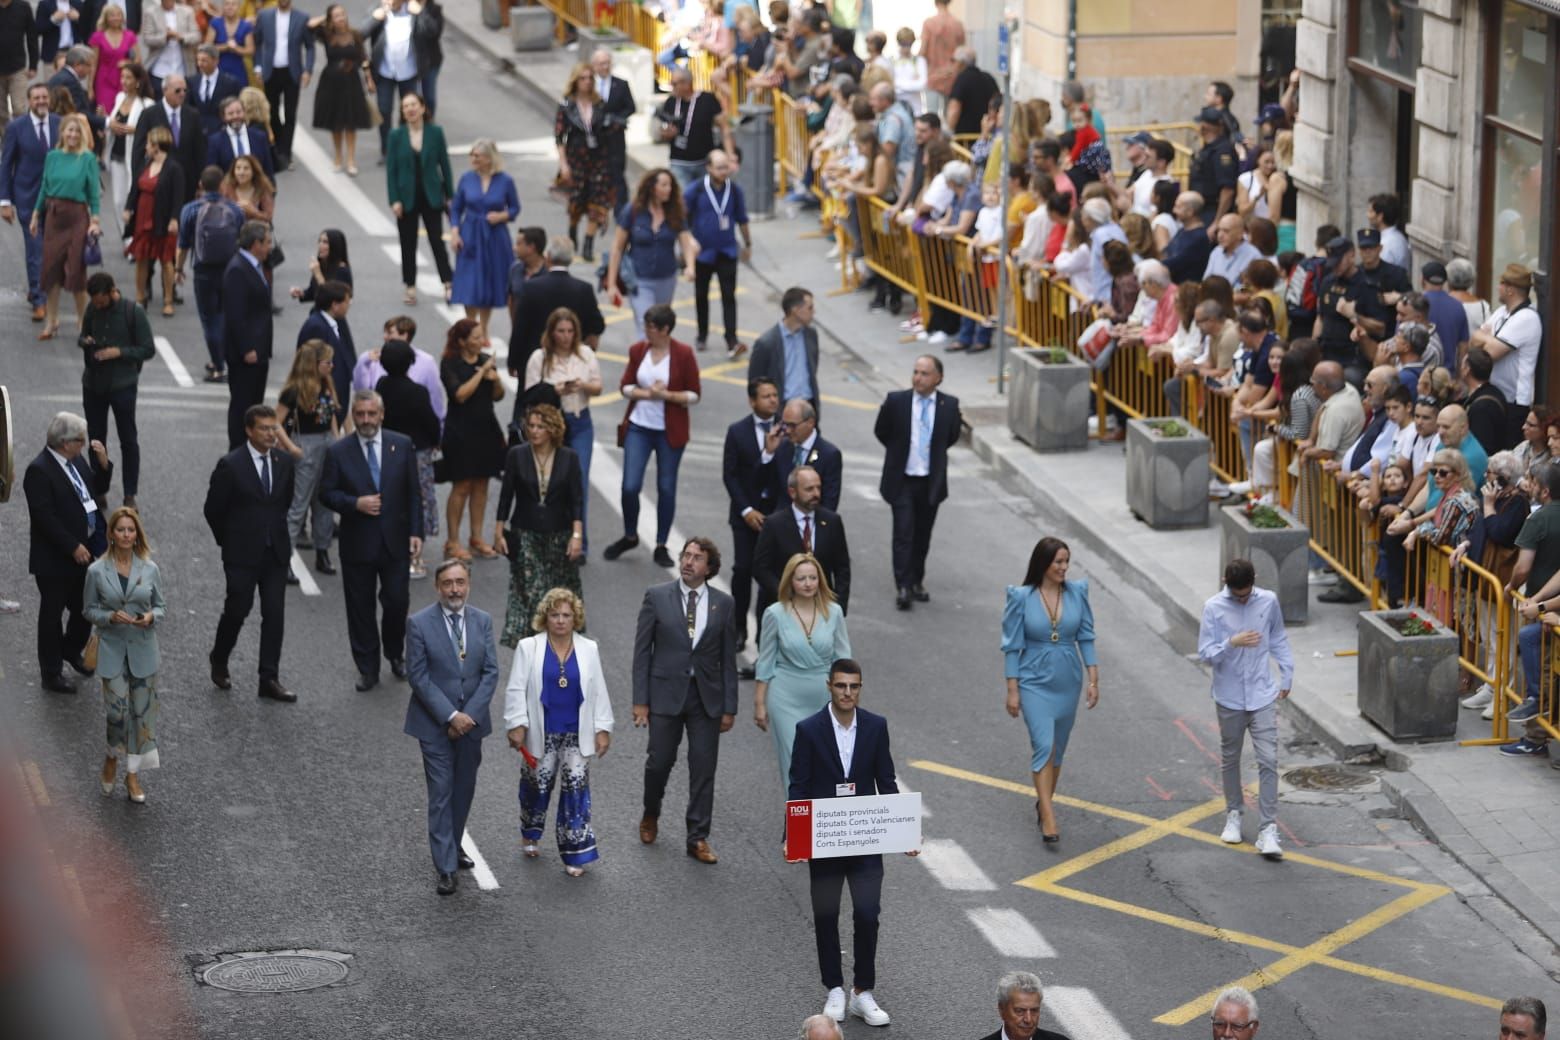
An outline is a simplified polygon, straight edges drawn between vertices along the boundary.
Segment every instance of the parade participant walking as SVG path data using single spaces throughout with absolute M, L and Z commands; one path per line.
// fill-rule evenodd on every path
M 818 381 L 819 347 L 818 334 L 812 323 L 815 311 L 813 293 L 801 287 L 791 287 L 781 297 L 782 319 L 755 340 L 748 367 L 748 380 L 769 379 L 781 389 L 781 400 L 806 399 L 816 412 L 820 403 Z
M 734 607 L 730 596 L 706 584 L 720 572 L 720 553 L 712 539 L 697 537 L 688 540 L 680 555 L 680 578 L 647 589 L 637 620 L 633 661 L 633 726 L 650 728 L 644 777 L 644 811 L 638 827 L 641 843 L 652 844 L 657 840 L 663 797 L 684 731 L 688 734 L 689 799 L 685 816 L 687 854 L 705 864 L 716 864 L 717 858 L 709 843 L 720 735 L 731 730 L 738 710 L 738 681 L 736 673 Z
M 752 242 L 743 188 L 731 181 L 732 163 L 726 152 L 718 149 L 710 152 L 705 176 L 689 184 L 684 192 L 684 204 L 692 234 L 700 247 L 695 264 L 695 300 L 697 327 L 696 350 L 705 351 L 709 328 L 709 289 L 712 276 L 719 280 L 728 361 L 735 360 L 748 350 L 737 338 L 737 314 L 736 285 L 738 261 L 747 262 L 751 256 Z M 742 239 L 740 248 L 737 241 L 739 231 Z
M 565 431 L 565 442 L 578 458 L 582 488 L 588 489 L 594 442 L 594 429 L 589 407 L 590 400 L 603 391 L 603 383 L 599 363 L 593 350 L 583 342 L 580 318 L 572 311 L 559 306 L 549 315 L 540 350 L 532 354 L 525 366 L 524 388 L 528 390 L 540 382 L 546 382 L 558 391 Z M 584 560 L 588 553 L 588 491 L 581 498 L 581 529 L 580 560 Z
M 205 366 L 205 383 L 220 383 L 226 381 L 226 360 L 222 342 L 223 308 L 221 289 L 225 268 L 238 250 L 237 239 L 245 219 L 239 207 L 221 194 L 222 170 L 209 165 L 200 174 L 201 195 L 183 207 L 179 216 L 178 251 L 175 264 L 181 278 L 188 262 L 192 269 L 195 302 L 209 359 Z
M 242 419 L 246 440 L 242 445 L 219 460 L 210 480 L 203 513 L 221 551 L 227 591 L 209 659 L 212 683 L 221 690 L 232 689 L 228 661 L 258 589 L 262 619 L 259 650 L 259 697 L 291 703 L 298 698 L 279 682 L 279 667 L 284 631 L 286 573 L 291 552 L 286 519 L 293 499 L 295 476 L 291 457 L 276 448 L 280 427 L 274 409 L 260 403 L 247 408 Z
M 388 135 L 394 122 L 394 99 L 404 98 L 417 90 L 431 58 L 430 50 L 442 30 L 442 20 L 426 10 L 420 0 L 381 0 L 362 27 L 361 34 L 371 51 L 370 66 L 380 117 L 381 164 L 385 161 Z
M 45 320 L 45 293 L 41 287 L 42 237 L 31 220 L 39 200 L 46 158 L 59 140 L 60 117 L 50 112 L 48 86 L 34 82 L 26 89 L 28 112 L 16 114 L 6 125 L 0 152 L 0 218 L 7 223 L 20 223 L 24 244 L 27 299 L 32 308 L 32 322 Z
M 448 559 L 435 570 L 436 601 L 405 620 L 407 639 L 406 674 L 411 690 L 403 731 L 420 742 L 428 793 L 428 836 L 440 895 L 454 894 L 458 886 L 457 871 L 476 865 L 460 849 L 475 791 L 477 772 L 481 762 L 481 741 L 491 733 L 490 706 L 500 675 L 490 615 L 469 604 L 470 572 L 467 563 Z
M 723 481 L 730 502 L 728 519 L 733 538 L 732 594 L 736 607 L 737 648 L 739 652 L 746 647 L 748 614 L 752 599 L 754 550 L 765 519 L 779 501 L 781 485 L 774 464 L 775 454 L 782 446 L 782 432 L 776 417 L 779 398 L 777 384 L 767 379 L 749 380 L 748 394 L 751 413 L 728 427 L 723 449 Z M 757 614 L 760 621 L 763 612 L 762 599 Z
M 1085 580 L 1067 581 L 1071 550 L 1060 538 L 1044 537 L 1034 546 L 1023 584 L 1007 588 L 1002 627 L 1008 714 L 1016 718 L 1022 714 L 1029 731 L 1032 752 L 1030 769 L 1037 796 L 1037 820 L 1046 844 L 1060 841 L 1053 803 L 1064 755 L 1076 717 L 1080 691 L 1085 691 L 1088 710 L 1097 706 L 1099 693 L 1093 618 Z M 1087 687 L 1083 685 L 1085 668 L 1088 676 Z
M 595 349 L 606 326 L 592 284 L 569 274 L 569 268 L 574 256 L 574 248 L 565 236 L 554 236 L 545 244 L 547 270 L 527 277 L 512 298 L 510 347 L 506 363 L 510 373 L 527 387 L 531 385 L 528 375 L 531 358 L 543 348 L 543 338 L 553 313 L 565 307 L 578 318 L 580 338 L 587 347 Z M 517 395 L 514 419 L 516 426 L 522 418 L 521 395 Z
M 321 18 L 309 20 L 309 25 L 325 52 L 325 62 L 315 94 L 312 127 L 330 132 L 334 154 L 333 170 L 355 176 L 359 172 L 355 160 L 358 132 L 373 126 L 365 90 L 365 80 L 371 84 L 373 77 L 364 75 L 368 54 L 363 34 L 351 26 L 346 8 L 340 4 L 331 4 Z
M 889 1025 L 890 1018 L 873 997 L 883 874 L 882 855 L 872 854 L 809 860 L 811 898 L 820 971 L 828 994 L 822 1013 L 842 1022 L 848 1012 L 872 1026 Z M 787 792 L 791 800 L 817 800 L 850 795 L 898 794 L 885 718 L 859 708 L 863 688 L 862 667 L 853 659 L 843 657 L 830 664 L 827 679 L 830 703 L 797 724 Z M 842 885 L 849 882 L 853 911 L 853 988 L 846 998 L 838 923 Z M 920 850 L 909 850 L 906 855 L 914 857 Z
M 626 129 L 637 108 L 630 86 L 626 80 L 612 75 L 612 52 L 604 47 L 599 47 L 590 56 L 590 65 L 595 78 L 595 87 L 607 116 L 602 138 L 616 203 L 620 206 L 629 197 L 625 178 L 626 162 Z
M 873 431 L 886 450 L 879 492 L 892 508 L 892 557 L 898 610 L 911 610 L 912 601 L 927 602 L 930 598 L 924 586 L 925 563 L 938 508 L 947 497 L 947 452 L 961 436 L 962 422 L 958 399 L 937 390 L 943 378 L 943 363 L 933 355 L 921 355 L 914 364 L 911 389 L 890 392 L 880 408 Z
M 1069 1040 L 1065 1035 L 1039 1028 L 1039 1017 L 1043 999 L 1041 980 L 1031 972 L 1018 971 L 1004 974 L 997 983 L 997 1010 L 1003 1024 L 998 1030 L 982 1040 Z
M 407 341 L 391 338 L 378 352 L 378 363 L 384 374 L 377 379 L 373 388 L 381 395 L 385 406 L 384 428 L 409 436 L 416 452 L 417 468 L 425 542 L 432 543 L 439 533 L 439 506 L 434 472 L 435 464 L 434 456 L 440 445 L 442 427 L 437 408 L 443 406 L 443 392 L 435 376 L 432 394 L 428 386 L 411 375 L 418 355 Z M 409 577 L 415 579 L 427 578 L 427 570 L 419 553 L 411 558 Z
M 776 455 L 776 471 L 779 481 L 788 482 L 791 470 L 798 466 L 810 466 L 818 472 L 823 484 L 821 504 L 832 511 L 838 509 L 843 490 L 843 454 L 839 448 L 818 434 L 816 411 L 806 399 L 793 398 L 785 404 L 781 417 L 781 428 L 787 439 Z
M 446 507 L 447 530 L 444 556 L 469 560 L 472 553 L 489 560 L 499 554 L 480 537 L 485 518 L 489 481 L 501 474 L 507 444 L 493 407 L 505 394 L 492 354 L 481 352 L 487 340 L 476 320 L 460 319 L 450 327 L 440 367 L 441 380 L 448 395 L 448 412 L 445 420 L 442 445 L 444 464 L 440 478 L 452 484 Z M 470 553 L 460 545 L 461 520 L 469 505 Z
M 426 120 L 427 111 L 421 96 L 410 93 L 401 99 L 402 124 L 389 133 L 386 157 L 386 180 L 391 209 L 396 219 L 400 243 L 403 301 L 408 307 L 416 304 L 416 262 L 419 243 L 417 228 L 421 221 L 447 299 L 451 293 L 453 275 L 443 235 L 444 211 L 454 195 L 455 186 L 443 128 Z
M 620 208 L 616 216 L 618 226 L 609 258 L 605 286 L 619 306 L 620 275 L 625 258 L 631 263 L 634 283 L 631 299 L 637 334 L 645 336 L 645 314 L 654 305 L 670 305 L 675 292 L 678 270 L 678 252 L 680 248 L 685 280 L 694 281 L 696 258 L 699 247 L 688 228 L 681 194 L 671 172 L 662 167 L 647 172 L 637 186 L 633 200 Z
M 149 303 L 151 268 L 155 262 L 160 268 L 163 294 L 162 317 L 173 317 L 177 250 L 178 216 L 186 202 L 183 170 L 177 160 L 171 158 L 172 138 L 167 128 L 157 127 L 148 133 L 145 143 L 145 160 L 128 191 L 122 216 L 122 226 L 130 229 L 133 236 L 128 252 L 136 261 L 136 303 L 144 307 Z
M 335 516 L 318 495 L 327 448 L 340 436 L 340 420 L 346 415 L 332 381 L 334 349 L 321 339 L 310 339 L 298 345 L 290 373 L 279 395 L 276 408 L 281 446 L 295 461 L 295 491 L 287 516 L 290 545 L 300 545 L 306 520 L 310 520 L 310 544 L 315 552 L 315 571 L 325 576 L 337 573 L 328 553 L 335 528 Z M 289 569 L 288 584 L 297 584 L 298 578 Z
M 138 514 L 133 508 L 123 507 L 110 514 L 108 525 L 109 550 L 88 568 L 83 595 L 83 616 L 97 628 L 99 638 L 96 675 L 101 682 L 107 718 L 107 754 L 101 768 L 100 783 L 105 796 L 114 791 L 119 757 L 125 757 L 125 789 L 130 802 L 140 804 L 147 800 L 139 781 L 142 770 L 159 768 L 160 759 L 156 733 L 158 715 L 157 676 L 159 668 L 158 640 L 154 627 L 163 620 L 166 610 L 159 568 L 150 558 L 150 548 Z
M 93 138 L 86 119 L 78 113 L 66 116 L 58 125 L 58 144 L 45 158 L 36 203 L 29 222 L 30 233 L 42 238 L 40 285 L 45 297 L 45 326 L 37 338 L 50 340 L 59 332 L 58 303 L 61 287 L 73 295 L 79 323 L 85 315 L 87 271 L 82 257 L 88 238 L 102 236 L 98 213 L 100 202 L 100 166 L 93 150 Z
M 604 758 L 610 747 L 614 719 L 597 643 L 581 634 L 585 623 L 584 606 L 576 590 L 555 587 L 541 596 L 529 625 L 534 634 L 517 644 L 506 694 L 505 724 L 510 745 L 524 757 L 519 791 L 522 850 L 527 859 L 537 859 L 553 788 L 559 788 L 555 839 L 566 871 L 572 878 L 582 876 L 586 865 L 600 858 L 591 824 L 590 757 Z
M 558 160 L 557 188 L 568 192 L 568 232 L 570 240 L 586 263 L 594 263 L 596 236 L 607 220 L 616 197 L 615 182 L 606 145 L 608 111 L 597 89 L 596 78 L 589 65 L 581 61 L 572 68 L 571 77 L 555 115 L 554 133 Z M 582 219 L 587 223 L 582 247 L 578 227 Z
M 1276 702 L 1290 696 L 1294 667 L 1277 594 L 1255 585 L 1255 569 L 1249 560 L 1234 559 L 1224 567 L 1224 589 L 1204 603 L 1198 642 L 1199 657 L 1213 668 L 1212 690 L 1221 732 L 1222 779 L 1227 811 L 1222 841 L 1240 844 L 1244 798 L 1240 767 L 1243 742 L 1249 730 L 1259 770 L 1259 829 L 1255 849 L 1269 859 L 1282 859 L 1276 819 L 1278 796 Z M 1269 661 L 1278 664 L 1279 676 L 1275 683 Z
M 731 140 L 730 128 L 720 103 L 714 94 L 695 90 L 691 73 L 687 68 L 677 67 L 670 74 L 671 95 L 654 114 L 658 131 L 658 140 L 670 146 L 669 167 L 676 179 L 679 191 L 696 182 L 703 174 L 708 157 L 717 143 L 716 131 L 720 131 L 719 140 Z
M 790 501 L 765 518 L 754 553 L 754 576 L 760 586 L 760 614 L 777 599 L 781 585 L 781 575 L 789 560 L 797 553 L 806 553 L 815 557 L 823 567 L 823 575 L 844 613 L 848 612 L 851 578 L 849 551 L 844 524 L 838 514 L 822 506 L 822 477 L 813 467 L 804 465 L 794 468 L 787 478 L 786 487 Z
M 275 146 L 276 168 L 280 171 L 291 169 L 294 132 L 299 119 L 298 104 L 300 89 L 309 86 L 315 59 L 315 38 L 307 29 L 310 14 L 294 7 L 293 0 L 278 0 L 273 7 L 265 7 L 257 14 L 253 38 L 255 47 L 255 73 L 262 84 L 271 110 L 270 127 Z
M 448 295 L 450 302 L 464 307 L 467 318 L 476 319 L 485 338 L 492 309 L 505 306 L 508 275 L 512 254 L 507 225 L 519 215 L 521 206 L 514 180 L 501 169 L 500 155 L 493 140 L 483 138 L 473 144 L 470 153 L 471 170 L 461 176 L 450 203 L 450 247 L 456 256 L 454 275 Z
M 223 272 L 221 284 L 222 338 L 230 397 L 228 413 L 228 437 L 230 450 L 238 447 L 246 440 L 247 409 L 263 402 L 273 345 L 271 284 L 263 266 L 273 247 L 269 223 L 250 219 L 240 227 L 236 241 L 237 250 Z
M 565 426 L 561 413 L 551 405 L 534 405 L 524 418 L 526 441 L 510 449 L 506 457 L 494 531 L 494 545 L 512 560 L 507 610 L 501 642 L 512 649 L 531 630 L 531 621 L 548 590 L 567 589 L 578 595 L 582 592 L 579 569 L 582 550 L 584 481 L 579 456 L 564 444 Z
M 124 504 L 135 509 L 141 460 L 136 417 L 138 382 L 142 364 L 156 353 L 150 325 L 141 307 L 121 297 L 110 274 L 99 270 L 87 280 L 89 304 L 78 343 L 84 353 L 83 390 L 83 411 L 87 421 L 89 440 L 107 443 L 109 410 L 113 411 L 123 467 Z

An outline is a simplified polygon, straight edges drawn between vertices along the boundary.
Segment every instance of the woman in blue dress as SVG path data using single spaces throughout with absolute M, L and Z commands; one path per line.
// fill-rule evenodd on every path
M 1098 674 L 1093 620 L 1086 581 L 1066 581 L 1071 551 L 1059 538 L 1045 537 L 1035 545 L 1022 586 L 1008 586 L 1002 626 L 1008 713 L 1017 719 L 1021 712 L 1030 733 L 1032 749 L 1031 769 L 1037 796 L 1037 817 L 1044 841 L 1051 844 L 1059 840 L 1053 805 L 1062 760 L 1075 721 L 1081 689 L 1090 710 L 1098 703 Z
M 251 81 L 246 61 L 252 61 L 256 49 L 252 37 L 254 26 L 250 20 L 240 17 L 241 5 L 237 0 L 223 0 L 220 17 L 212 19 L 207 26 L 203 42 L 217 47 L 220 51 L 218 61 L 219 71 L 232 76 L 242 84 L 247 84 Z
M 514 263 L 508 224 L 518 216 L 521 206 L 513 179 L 501 170 L 501 160 L 494 141 L 480 138 L 470 149 L 471 170 L 461 177 L 450 203 L 450 249 L 457 256 L 449 300 L 464 307 L 467 318 L 476 320 L 485 338 L 492 309 L 506 306 L 509 267 Z
M 781 576 L 777 602 L 767 608 L 762 618 L 757 661 L 755 666 L 754 719 L 760 729 L 773 733 L 783 791 L 789 788 L 791 759 L 797 723 L 829 703 L 828 674 L 832 661 L 852 656 L 845 619 L 817 559 L 810 552 L 792 555 Z

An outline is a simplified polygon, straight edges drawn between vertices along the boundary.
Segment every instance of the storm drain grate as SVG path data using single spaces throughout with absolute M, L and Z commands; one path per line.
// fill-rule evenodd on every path
M 328 987 L 345 982 L 349 973 L 350 954 L 315 950 L 281 950 L 230 953 L 221 955 L 216 961 L 203 965 L 196 970 L 198 979 L 208 985 L 233 992 L 254 993 L 293 993 Z
M 1371 786 L 1377 782 L 1377 777 L 1368 770 L 1336 763 L 1295 768 L 1284 775 L 1285 781 L 1293 787 L 1314 791 L 1349 791 Z

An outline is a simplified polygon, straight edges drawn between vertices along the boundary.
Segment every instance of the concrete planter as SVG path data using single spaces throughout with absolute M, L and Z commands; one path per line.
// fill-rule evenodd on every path
M 1395 741 L 1425 741 L 1454 739 L 1457 727 L 1459 666 L 1457 635 L 1424 612 L 1416 612 L 1436 627 L 1434 635 L 1404 636 L 1390 622 L 1408 618 L 1410 610 L 1361 612 L 1358 622 L 1357 702 L 1360 713 Z
M 1048 356 L 1048 351 L 1029 348 L 1012 351 L 1012 383 L 1008 393 L 1008 426 L 1013 435 L 1040 452 L 1081 451 L 1088 447 L 1088 420 L 1093 405 L 1092 370 L 1088 364 L 1069 354 L 1061 362 L 1051 363 L 1042 359 Z
M 1233 559 L 1243 558 L 1251 561 L 1256 569 L 1258 584 L 1273 590 L 1278 595 L 1285 624 L 1305 623 L 1309 616 L 1308 562 L 1309 532 L 1291 513 L 1275 507 L 1275 511 L 1290 524 L 1285 528 L 1260 528 L 1253 525 L 1245 513 L 1244 506 L 1224 506 L 1220 510 L 1221 539 L 1220 572 Z
M 511 39 L 514 50 L 518 52 L 541 51 L 551 50 L 554 42 L 555 24 L 554 16 L 550 10 L 541 6 L 516 6 L 509 10 Z
M 1128 422 L 1126 445 L 1126 488 L 1127 504 L 1134 514 L 1156 530 L 1206 526 L 1208 522 L 1208 490 L 1211 473 L 1209 459 L 1210 446 L 1207 436 L 1191 427 L 1184 437 L 1164 437 L 1157 432 L 1156 425 L 1169 420 L 1153 419 L 1135 419 Z
M 501 29 L 505 23 L 504 14 L 510 0 L 481 0 L 480 6 L 481 20 L 486 29 Z

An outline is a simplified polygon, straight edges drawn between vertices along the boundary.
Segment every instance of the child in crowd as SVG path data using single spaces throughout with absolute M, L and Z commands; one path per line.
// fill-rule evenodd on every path
M 948 351 L 967 350 L 974 353 L 989 349 L 996 322 L 996 290 L 1001 271 L 1001 248 L 1004 238 L 1004 214 L 1001 204 L 1001 186 L 995 183 L 986 183 L 982 188 L 982 207 L 977 213 L 971 235 L 970 252 L 974 273 L 966 282 L 966 304 L 970 310 L 987 315 L 984 321 L 962 315 L 956 344 L 949 344 Z
M 1384 533 L 1378 540 L 1378 556 L 1374 575 L 1385 585 L 1389 605 L 1396 607 L 1403 602 L 1406 565 L 1406 555 L 1402 537 L 1387 537 Z M 1375 508 L 1375 516 L 1380 518 L 1382 508 L 1392 506 L 1394 511 L 1400 506 L 1409 483 L 1409 476 L 1406 466 L 1401 461 L 1394 461 L 1383 467 L 1380 479 L 1380 498 Z M 1385 533 L 1385 523 L 1381 529 Z

